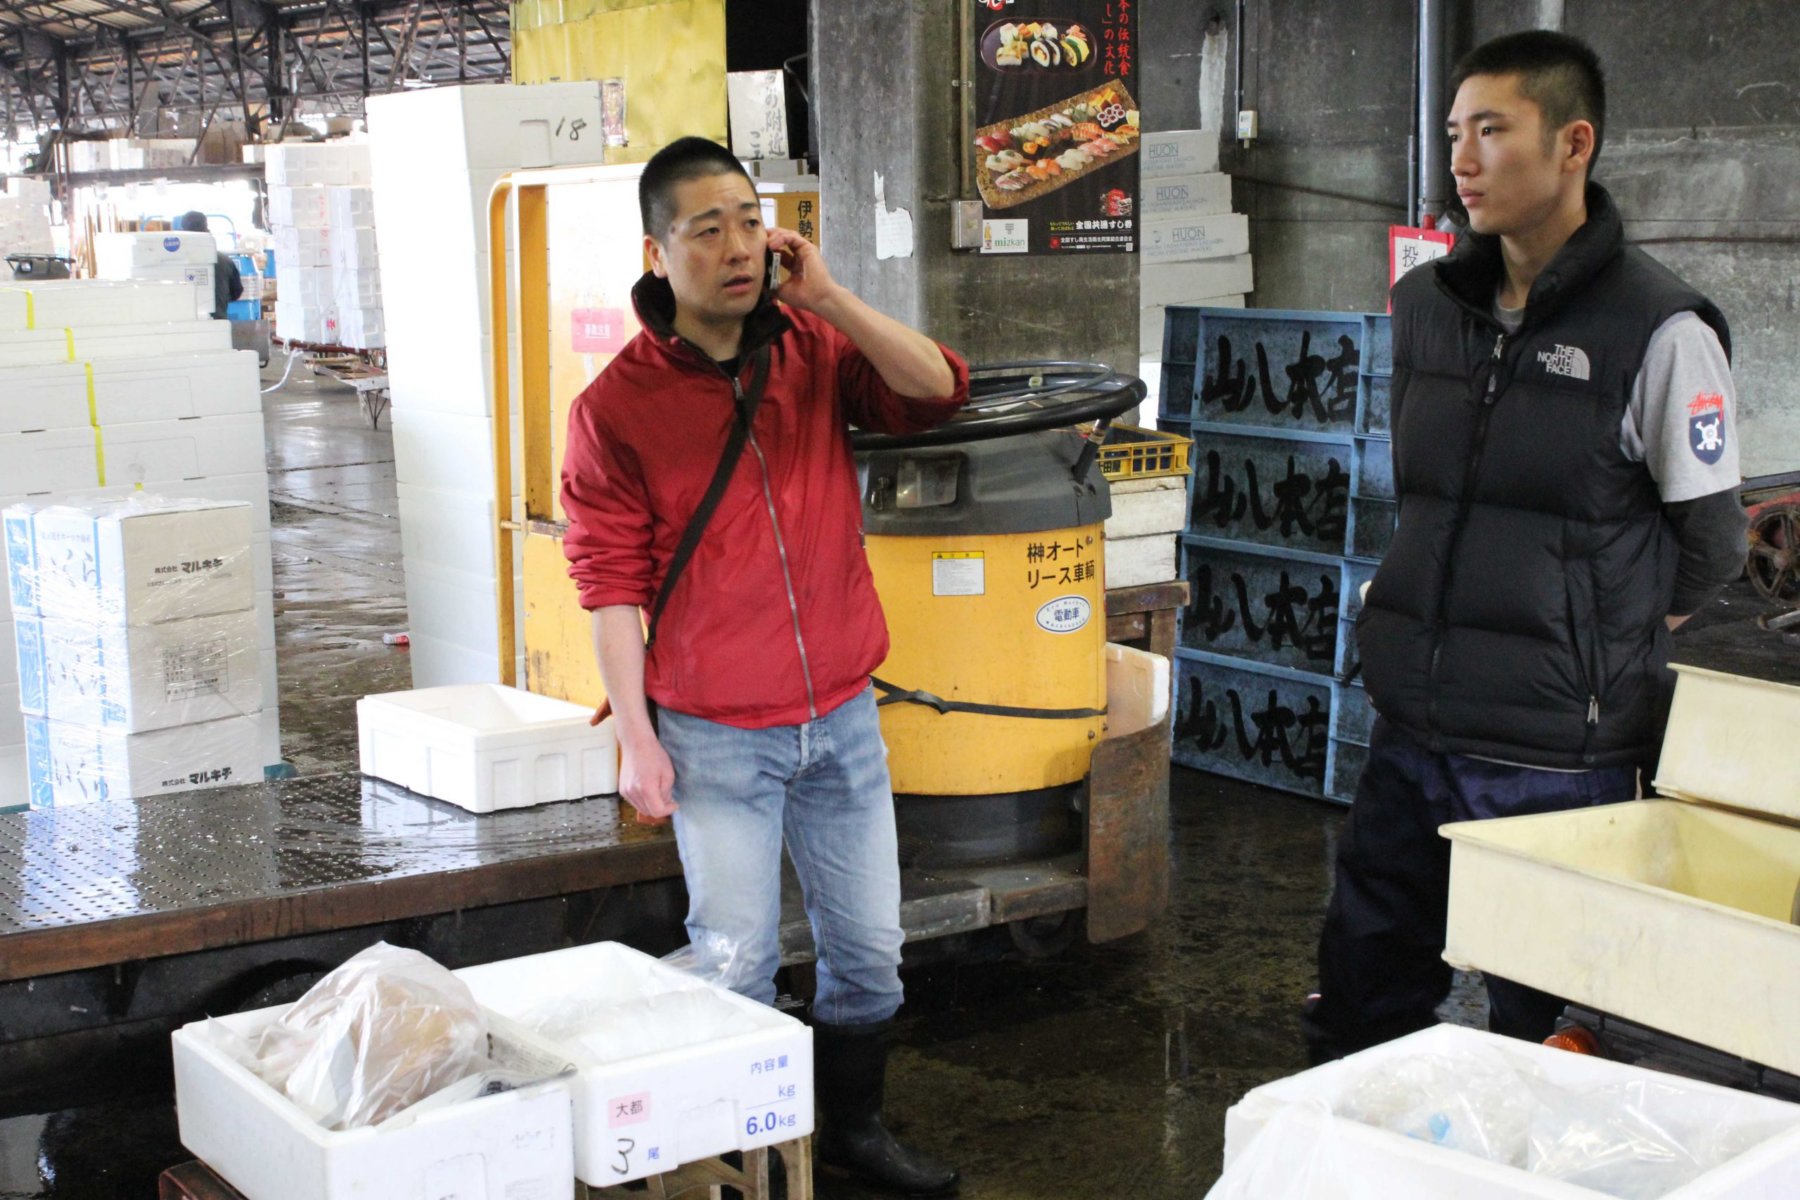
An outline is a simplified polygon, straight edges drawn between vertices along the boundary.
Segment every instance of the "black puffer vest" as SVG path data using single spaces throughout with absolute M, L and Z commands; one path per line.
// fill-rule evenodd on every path
M 1670 611 L 1678 549 L 1652 476 L 1620 450 L 1621 423 L 1651 335 L 1667 317 L 1693 310 L 1713 327 L 1729 354 L 1729 332 L 1717 307 L 1647 255 L 1623 244 L 1621 220 L 1605 190 L 1589 185 L 1586 222 L 1538 277 L 1531 289 L 1521 330 L 1506 336 L 1491 314 L 1503 267 L 1497 237 L 1465 236 L 1451 255 L 1404 277 L 1394 290 L 1393 451 L 1400 502 L 1398 529 L 1357 624 L 1366 685 L 1377 712 L 1439 750 L 1554 768 L 1585 768 L 1647 761 L 1660 740 L 1672 682 L 1664 617 Z

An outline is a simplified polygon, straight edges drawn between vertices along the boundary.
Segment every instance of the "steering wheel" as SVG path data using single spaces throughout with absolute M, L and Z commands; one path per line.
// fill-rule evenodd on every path
M 964 409 L 944 425 L 919 433 L 886 434 L 857 430 L 852 433 L 852 447 L 859 452 L 947 445 L 1006 437 L 1053 429 L 1091 421 L 1096 422 L 1084 460 L 1091 459 L 1112 418 L 1139 405 L 1148 393 L 1144 381 L 1095 362 L 1028 361 L 973 367 L 970 372 L 970 399 Z

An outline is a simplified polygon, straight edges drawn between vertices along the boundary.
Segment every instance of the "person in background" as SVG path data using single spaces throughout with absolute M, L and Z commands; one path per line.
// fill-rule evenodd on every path
M 1341 1056 L 1429 1025 L 1452 980 L 1444 950 L 1450 850 L 1437 828 L 1445 822 L 1551 812 L 1633 799 L 1658 753 L 1672 691 L 1670 633 L 1741 573 L 1746 554 L 1727 322 L 1714 304 L 1643 251 L 1625 244 L 1620 211 L 1589 175 L 1603 141 L 1606 96 L 1598 57 L 1582 41 L 1536 30 L 1481 45 L 1455 68 L 1448 126 L 1452 171 L 1470 228 L 1448 256 L 1409 272 L 1394 287 L 1393 459 L 1400 506 L 1396 534 L 1368 592 L 1357 630 L 1367 692 L 1379 718 L 1336 862 L 1336 881 L 1319 950 L 1320 991 L 1306 1002 L 1303 1023 L 1314 1061 Z M 1492 1030 L 1537 1041 L 1551 1034 L 1563 1001 L 1504 979 L 1487 979 Z
M 631 292 L 642 330 L 572 404 L 561 491 L 569 522 L 564 548 L 592 634 L 621 749 L 620 792 L 645 819 L 673 821 L 690 899 L 687 927 L 698 965 L 734 991 L 770 1004 L 780 961 L 780 881 L 783 844 L 796 868 L 819 957 L 812 1015 L 820 1162 L 907 1196 L 944 1194 L 958 1187 L 957 1172 L 895 1139 L 882 1122 L 888 1031 L 902 998 L 899 861 L 891 785 L 869 673 L 886 657 L 889 637 L 862 542 L 860 489 L 848 427 L 898 433 L 927 429 L 952 417 L 968 399 L 968 367 L 956 354 L 870 307 L 834 280 L 818 248 L 795 232 L 763 226 L 757 194 L 743 167 L 722 145 L 689 136 L 658 151 L 639 179 L 644 252 L 652 266 Z M 775 260 L 789 272 L 774 290 Z
M 217 252 L 213 275 L 214 306 L 212 316 L 216 319 L 225 319 L 227 315 L 227 306 L 244 295 L 244 287 L 240 273 L 234 261 L 223 252 Z M 206 215 L 198 211 L 189 211 L 176 218 L 175 229 L 185 232 L 210 232 Z

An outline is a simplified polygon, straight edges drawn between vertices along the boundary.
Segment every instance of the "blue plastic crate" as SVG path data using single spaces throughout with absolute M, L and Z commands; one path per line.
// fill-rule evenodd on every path
M 261 301 L 257 300 L 239 300 L 230 302 L 227 306 L 226 315 L 229 320 L 238 321 L 254 321 L 262 319 Z
M 1391 436 L 1391 398 L 1392 378 L 1387 376 L 1363 375 L 1361 382 L 1361 390 L 1356 428 L 1357 432 L 1362 434 Z
M 1353 451 L 1351 492 L 1352 496 L 1379 499 L 1397 499 L 1390 441 L 1384 438 L 1359 438 L 1354 441 Z
M 1196 422 L 1190 435 L 1194 439 L 1187 533 L 1278 548 L 1341 555 L 1346 547 L 1352 447 L 1348 436 L 1295 433 L 1284 435 L 1256 433 Z
M 1165 360 L 1161 368 L 1158 390 L 1158 416 L 1191 421 L 1194 397 L 1195 366 L 1192 362 L 1180 363 Z
M 1370 742 L 1376 713 L 1361 684 L 1338 682 L 1334 689 L 1331 735 L 1334 739 L 1367 746 Z
M 1366 314 L 1363 318 L 1364 371 L 1370 374 L 1391 375 L 1393 371 L 1392 330 L 1392 319 L 1390 314 Z
M 1372 562 L 1378 561 L 1384 557 L 1391 545 L 1397 524 L 1398 504 L 1391 500 L 1352 496 L 1349 502 L 1348 533 L 1348 556 Z
M 1344 559 L 1343 588 L 1339 607 L 1340 623 L 1334 672 L 1339 679 L 1349 678 L 1360 671 L 1360 659 L 1354 623 L 1362 608 L 1361 589 L 1363 584 L 1372 580 L 1376 569 L 1374 564 L 1361 562 L 1354 559 Z
M 1313 797 L 1325 796 L 1330 740 L 1332 682 L 1329 677 L 1178 648 L 1174 665 L 1172 758 L 1178 764 Z
M 1203 309 L 1200 322 L 1199 371 L 1195 384 L 1194 420 L 1317 432 L 1350 432 L 1355 424 L 1365 318 L 1361 314 L 1270 310 Z
M 1194 306 L 1169 305 L 1165 309 L 1162 355 L 1164 361 L 1191 365 L 1198 362 L 1197 350 L 1202 313 L 1212 310 Z
M 1339 618 L 1345 563 L 1340 557 L 1300 552 L 1282 553 L 1194 537 L 1182 538 L 1182 570 L 1191 587 L 1190 604 L 1180 613 L 1178 643 L 1185 648 L 1321 673 L 1333 671 L 1339 655 Z
M 1348 805 L 1354 801 L 1355 793 L 1368 757 L 1368 748 L 1361 744 L 1332 738 L 1329 744 L 1324 799 Z
M 1171 433 L 1184 437 L 1191 437 L 1192 429 L 1192 421 L 1180 418 L 1159 416 L 1155 422 L 1158 432 Z

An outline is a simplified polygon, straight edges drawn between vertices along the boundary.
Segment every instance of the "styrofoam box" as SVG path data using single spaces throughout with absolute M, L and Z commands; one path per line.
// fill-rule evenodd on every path
M 277 186 L 269 187 L 269 220 L 272 226 L 279 228 L 322 228 L 330 224 L 327 189 L 317 186 Z
M 34 614 L 20 614 L 12 624 L 12 653 L 9 657 L 12 678 L 9 684 L 12 690 L 7 707 L 28 715 L 47 716 L 47 702 L 42 617 Z
M 0 812 L 22 811 L 28 807 L 28 798 L 25 750 L 22 741 L 15 744 L 9 744 L 4 740 L 3 729 L 0 729 Z M 0 717 L 0 726 L 4 721 L 4 717 Z
M 1153 583 L 1172 581 L 1178 577 L 1176 561 L 1177 536 L 1172 534 L 1156 534 L 1147 536 L 1107 540 L 1105 546 L 1104 584 L 1106 588 L 1133 587 Z
M 1414 1056 L 1437 1056 L 1496 1050 L 1533 1066 L 1549 1084 L 1576 1089 L 1644 1083 L 1656 1085 L 1650 1098 L 1657 1111 L 1681 1124 L 1703 1112 L 1731 1112 L 1782 1131 L 1739 1157 L 1664 1195 L 1663 1200 L 1771 1200 L 1793 1196 L 1794 1181 L 1800 1174 L 1800 1106 L 1637 1067 L 1454 1026 L 1440 1025 L 1374 1047 L 1338 1061 L 1258 1087 L 1227 1111 L 1224 1160 L 1227 1174 L 1260 1135 L 1281 1138 L 1278 1146 L 1258 1147 L 1272 1164 L 1292 1163 L 1294 1180 L 1269 1179 L 1263 1194 L 1280 1197 L 1315 1163 L 1315 1150 L 1329 1123 L 1337 1142 L 1332 1168 L 1339 1178 L 1371 1181 L 1382 1200 L 1512 1200 L 1526 1196 L 1546 1200 L 1594 1200 L 1603 1193 L 1347 1119 L 1330 1117 L 1317 1103 L 1330 1104 L 1350 1081 L 1370 1070 Z
M 562 1200 L 572 1193 L 571 1100 L 566 1082 L 555 1080 L 442 1108 L 397 1128 L 328 1131 L 231 1055 L 229 1039 L 255 1039 L 287 1009 L 285 1005 L 189 1024 L 171 1035 L 181 1144 L 251 1200 Z M 493 1048 L 507 1052 L 502 1040 Z
M 278 228 L 273 232 L 281 287 L 285 291 L 290 272 L 301 269 L 329 267 L 331 261 L 333 241 L 332 231 L 326 228 L 310 229 Z
M 1231 212 L 1231 177 L 1223 172 L 1207 173 L 1144 179 L 1140 189 L 1139 212 L 1145 219 L 1172 216 L 1207 216 Z
M 16 747 L 24 745 L 27 714 L 22 712 L 19 703 L 19 689 L 17 685 L 0 684 L 0 747 Z M 6 796 L 5 788 L 0 788 L 0 807 L 10 803 Z
M 1105 646 L 1108 720 L 1107 737 L 1115 738 L 1138 732 L 1163 720 L 1168 714 L 1171 696 L 1171 667 L 1169 659 L 1161 655 L 1109 642 Z
M 577 1072 L 572 1081 L 575 1177 L 593 1185 L 627 1182 L 669 1170 L 677 1165 L 735 1150 L 748 1150 L 808 1136 L 813 1130 L 812 1031 L 792 1017 L 684 973 L 618 943 L 597 943 L 457 970 L 508 1045 L 535 1045 L 543 1062 L 572 1064 Z M 548 1040 L 516 1022 L 548 1001 L 580 999 L 601 1008 L 679 992 L 714 1003 L 745 1031 L 661 1050 L 651 1040 L 641 1055 L 607 1061 L 580 1043 Z
M 411 656 L 415 686 L 425 686 L 419 675 L 420 668 L 440 646 L 456 647 L 474 658 L 457 655 L 459 664 L 480 662 L 479 673 L 471 676 L 432 675 L 432 683 L 491 681 L 498 678 L 499 646 L 497 589 L 492 575 L 480 576 L 416 559 L 404 561 L 409 631 L 412 636 Z M 515 571 L 515 596 L 522 595 L 522 576 Z M 421 655 L 421 636 L 425 639 L 425 653 Z
M 104 427 L 100 440 L 104 452 L 105 486 L 125 486 L 265 471 L 264 426 L 259 412 L 236 415 L 133 423 Z M 77 429 L 24 434 L 0 440 L 0 475 L 31 493 L 99 487 L 95 431 Z
M 0 525 L 4 531 L 8 588 L 6 592 L 8 602 L 4 616 L 11 617 L 36 613 L 38 609 L 36 547 L 32 529 L 32 519 L 39 504 L 14 501 L 0 506 Z
M 1800 831 L 1791 739 L 1800 707 L 1800 688 L 1680 667 L 1657 788 L 1686 798 L 1639 801 L 1551 814 L 1444 825 L 1440 832 L 1453 843 L 1445 960 L 1492 973 L 1788 1073 L 1800 1075 L 1800 1040 L 1780 1015 L 1800 1010 L 1800 925 L 1791 924 L 1796 879 L 1800 879 Z
M 617 746 L 611 722 L 590 726 L 591 710 L 581 705 L 494 684 L 471 684 L 363 697 L 357 704 L 361 772 L 479 813 L 614 793 L 617 789 Z
M 374 270 L 378 265 L 376 231 L 372 228 L 356 227 L 334 229 L 329 248 L 333 267 L 341 267 Z
M 240 611 L 253 606 L 252 532 L 250 506 L 244 503 L 174 500 L 146 493 L 138 497 L 42 508 L 32 518 L 40 607 L 61 619 L 99 624 L 138 625 Z
M 474 493 L 484 489 L 491 496 L 493 476 L 493 425 L 490 417 L 419 413 L 398 404 L 391 410 L 396 482 L 413 486 Z
M 331 225 L 341 232 L 357 230 L 372 232 L 374 220 L 373 189 L 367 186 L 333 186 L 327 188 L 327 214 Z
M 279 709 L 274 706 L 268 706 L 255 716 L 259 727 L 258 747 L 260 760 L 265 767 L 278 765 L 283 762 L 280 732 Z
M 332 306 L 309 306 L 280 299 L 276 305 L 276 333 L 282 340 L 334 346 L 339 342 L 340 332 L 336 309 Z
M 1187 515 L 1187 475 L 1125 480 L 1111 483 L 1112 514 L 1104 522 L 1104 534 L 1110 546 L 1114 540 L 1166 533 L 1179 533 L 1185 528 Z
M 43 622 L 47 714 L 54 720 L 127 732 L 143 732 L 257 712 L 261 704 L 260 657 L 255 612 L 249 610 L 139 627 L 98 627 L 46 617 Z
M 409 630 L 411 644 L 408 656 L 415 688 L 432 688 L 457 684 L 498 681 L 500 675 L 498 658 L 493 651 L 483 652 L 440 638 Z M 514 678 L 525 678 L 522 668 Z
M 69 327 L 85 330 L 98 326 L 152 323 L 166 319 L 173 306 L 186 302 L 187 294 L 182 284 L 167 280 L 64 280 L 33 282 L 16 282 L 0 288 L 0 330 L 15 331 L 38 329 L 59 331 Z
M 1181 263 L 1143 263 L 1140 273 L 1140 307 L 1194 304 L 1201 297 L 1248 293 L 1253 290 L 1254 283 L 1251 254 Z
M 39 723 L 48 753 L 33 755 L 27 765 L 34 807 L 59 807 L 142 798 L 178 792 L 261 782 L 265 765 L 260 725 L 255 715 L 224 718 L 141 733 L 124 733 L 29 716 L 27 723 Z
M 1140 256 L 1144 263 L 1184 262 L 1217 258 L 1246 253 L 1249 248 L 1248 217 L 1240 214 L 1207 216 L 1184 215 L 1143 218 L 1140 223 Z
M 330 280 L 332 302 L 341 312 L 346 309 L 379 309 L 381 305 L 381 281 L 378 273 L 373 267 L 366 269 L 337 266 L 332 269 Z
M 139 269 L 177 263 L 210 265 L 216 261 L 217 244 L 211 232 L 164 231 L 160 232 L 104 232 L 96 234 L 93 239 L 97 277 L 104 279 L 131 279 Z
M 143 360 L 113 360 L 89 364 L 71 363 L 0 369 L 0 433 L 90 427 L 95 416 L 104 429 L 116 424 L 262 412 L 257 354 L 251 351 L 226 351 Z
M 1217 130 L 1183 130 L 1174 131 L 1144 132 L 1141 138 L 1141 175 L 1144 180 L 1174 176 L 1183 176 L 1215 172 L 1219 164 L 1220 136 Z
M 171 355 L 228 351 L 232 349 L 229 322 L 196 319 L 131 325 L 100 326 L 85 330 L 43 329 L 21 332 L 0 332 L 0 367 L 27 366 L 126 358 L 142 360 Z
M 403 482 L 397 485 L 400 532 L 404 559 L 433 564 L 488 579 L 493 577 L 496 549 L 493 491 L 484 494 L 421 487 Z
M 0 686 L 17 686 L 19 682 L 18 661 L 15 645 L 15 622 L 10 619 L 0 620 Z

